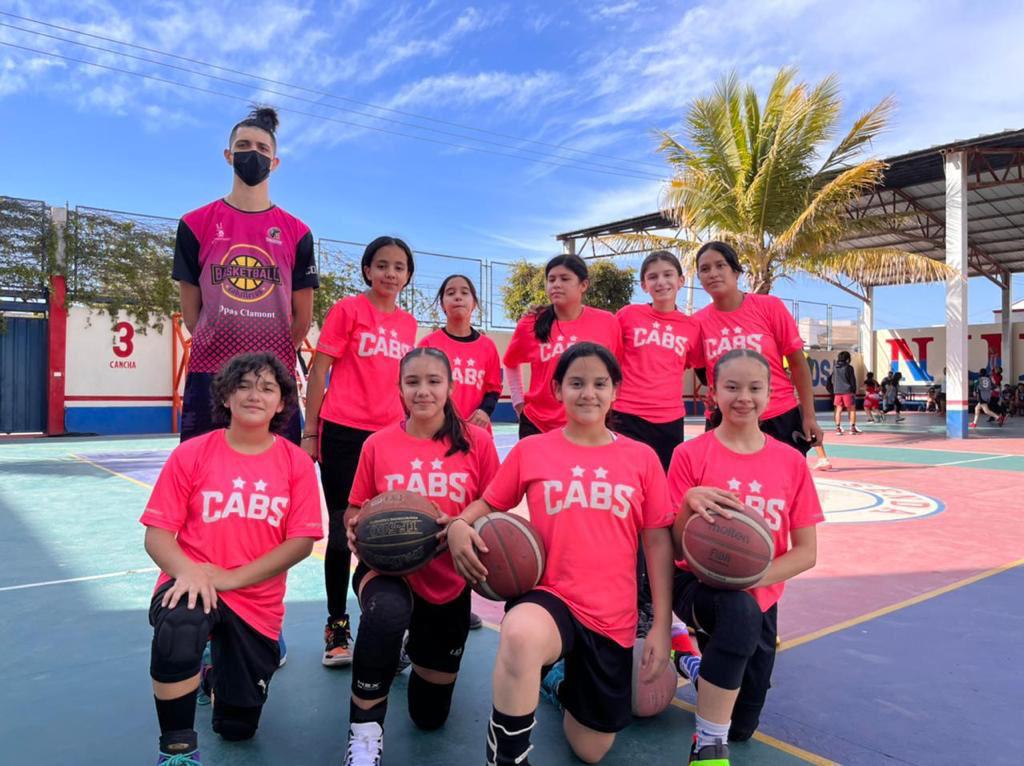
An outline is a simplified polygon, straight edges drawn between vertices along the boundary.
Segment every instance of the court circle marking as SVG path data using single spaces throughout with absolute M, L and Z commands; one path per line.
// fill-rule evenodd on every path
M 945 510 L 945 504 L 936 498 L 909 490 L 863 482 L 820 478 L 815 477 L 815 482 L 827 523 L 867 523 L 915 520 L 940 513 Z

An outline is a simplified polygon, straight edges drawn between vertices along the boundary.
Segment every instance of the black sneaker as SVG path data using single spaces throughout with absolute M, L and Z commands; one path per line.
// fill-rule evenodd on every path
M 161 736 L 160 741 L 157 766 L 165 764 L 169 766 L 201 766 L 201 758 L 198 746 L 197 735 L 194 730 L 184 730 L 180 731 L 173 731 Z
M 342 619 L 327 623 L 324 633 L 325 648 L 322 659 L 322 665 L 330 667 L 348 666 L 352 663 L 351 638 L 350 625 L 348 615 L 345 615 Z
M 469 621 L 469 630 L 477 630 L 483 627 L 483 622 L 479 615 L 471 611 Z
M 692 744 L 688 763 L 692 766 L 729 766 L 729 750 L 727 744 L 722 744 L 706 745 L 698 751 L 697 746 L 697 739 L 695 734 Z

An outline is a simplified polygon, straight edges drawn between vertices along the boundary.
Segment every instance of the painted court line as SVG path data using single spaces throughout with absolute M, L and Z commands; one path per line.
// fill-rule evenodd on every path
M 931 467 L 937 467 L 957 465 L 984 461 L 989 460 L 1013 457 L 1012 455 L 1001 455 L 993 454 L 975 458 L 948 462 L 935 464 Z
M 1024 558 L 1022 558 L 918 595 L 900 602 L 836 624 L 790 640 L 784 641 L 779 648 L 779 652 L 785 651 L 849 628 L 926 601 L 1024 565 Z
M 841 766 L 836 762 L 770 736 L 759 731 L 754 733 L 753 738 L 758 741 L 816 766 Z M 671 701 L 674 706 L 696 715 L 696 709 L 692 704 L 676 698 Z
M 11 586 L 0 587 L 0 592 L 12 591 L 56 585 L 90 581 L 139 574 L 145 574 L 154 573 L 160 570 L 156 567 L 147 567 L 143 568 L 130 569 L 117 572 L 57 580 L 36 582 Z
M 104 466 L 80 455 L 75 454 L 71 454 L 70 457 L 111 474 L 115 476 L 130 482 L 148 490 L 152 489 L 153 485 L 144 482 Z

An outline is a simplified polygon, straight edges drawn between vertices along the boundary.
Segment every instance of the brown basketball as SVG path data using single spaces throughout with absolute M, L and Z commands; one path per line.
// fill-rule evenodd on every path
M 743 512 L 734 511 L 733 519 L 716 516 L 714 525 L 695 514 L 687 521 L 682 534 L 682 547 L 686 561 L 693 573 L 705 584 L 725 590 L 740 590 L 751 586 L 761 579 L 774 558 L 774 542 L 769 528 L 760 514 L 749 508 Z
M 631 707 L 633 715 L 637 717 L 654 717 L 669 707 L 675 695 L 678 683 L 677 671 L 671 661 L 667 661 L 658 674 L 650 682 L 644 682 L 641 677 L 643 673 L 641 666 L 644 647 L 644 639 L 638 639 L 633 650 L 632 694 Z
M 418 493 L 405 491 L 392 491 L 380 494 L 364 504 L 361 508 L 355 530 L 356 541 L 355 546 L 360 560 L 377 573 L 391 575 L 402 575 L 411 573 L 425 565 L 433 558 L 438 545 L 437 534 L 441 529 L 437 523 L 440 513 L 432 503 Z
M 488 573 L 487 579 L 473 586 L 474 590 L 488 599 L 502 601 L 517 597 L 531 590 L 539 583 L 545 567 L 545 551 L 541 537 L 527 521 L 510 513 L 495 512 L 478 519 L 474 527 L 488 549 L 487 553 L 477 553 Z

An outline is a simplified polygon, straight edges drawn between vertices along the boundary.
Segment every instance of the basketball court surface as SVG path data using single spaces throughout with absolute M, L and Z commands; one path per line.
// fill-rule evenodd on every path
M 934 415 L 910 415 L 904 424 L 867 425 L 861 437 L 826 435 L 835 471 L 815 473 L 828 520 L 819 530 L 818 566 L 789 584 L 780 608 L 781 648 L 758 738 L 732 748 L 733 766 L 800 764 L 1010 765 L 1024 763 L 1024 666 L 1019 659 L 1024 620 L 1024 418 L 1010 419 L 1004 428 L 982 427 L 966 443 L 945 440 L 943 423 Z M 175 438 L 0 440 L 0 633 L 3 697 L 0 703 L 5 763 L 74 766 L 154 763 L 158 733 L 148 675 L 150 632 L 146 614 L 157 572 L 143 550 L 143 529 L 136 521 Z M 346 741 L 350 671 L 320 666 L 325 612 L 321 542 L 312 557 L 290 572 L 285 627 L 289 663 L 276 674 L 257 738 L 242 744 L 223 743 L 209 728 L 210 707 L 199 707 L 197 725 L 205 764 L 340 764 Z M 404 711 L 408 671 L 393 686 L 386 728 L 384 764 L 481 765 L 501 605 L 473 598 L 488 626 L 470 636 L 448 724 L 436 733 L 414 731 Z M 672 707 L 655 720 L 637 720 L 621 734 L 605 762 L 608 766 L 685 764 L 693 725 L 693 689 L 683 684 Z M 542 701 L 530 760 L 540 765 L 580 763 L 568 751 L 555 710 Z M 503 457 L 515 441 L 513 426 L 498 426 L 495 439 Z M 687 423 L 688 439 L 703 430 L 697 420 Z

